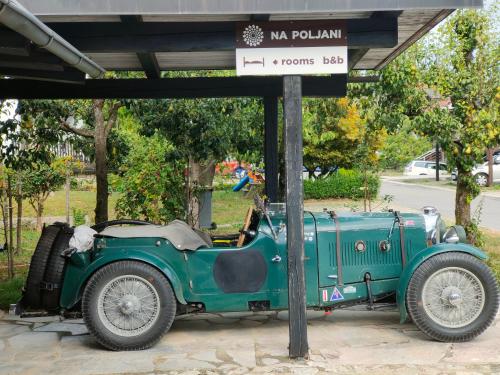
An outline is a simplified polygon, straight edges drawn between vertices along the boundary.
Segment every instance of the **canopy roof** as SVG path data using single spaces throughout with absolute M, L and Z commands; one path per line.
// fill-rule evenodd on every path
M 457 8 L 482 6 L 482 0 L 351 0 L 181 0 L 117 0 L 95 1 L 67 0 L 17 0 L 29 11 L 83 54 L 106 70 L 127 71 L 145 71 L 147 78 L 161 78 L 161 71 L 180 70 L 235 69 L 235 21 L 258 21 L 338 19 L 347 19 L 347 32 L 349 69 L 372 69 L 377 70 L 382 68 Z M 14 77 L 65 82 L 84 79 L 82 75 L 75 75 L 74 69 L 63 61 L 9 28 L 0 26 L 0 75 Z

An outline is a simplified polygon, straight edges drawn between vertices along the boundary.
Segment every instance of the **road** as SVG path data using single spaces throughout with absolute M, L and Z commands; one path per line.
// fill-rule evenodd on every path
M 392 204 L 400 209 L 400 207 L 405 207 L 416 210 L 420 210 L 424 206 L 428 205 L 436 207 L 444 218 L 450 219 L 454 219 L 454 207 L 455 191 L 451 189 L 429 186 L 405 183 L 383 179 L 382 180 L 380 196 L 390 195 L 394 197 Z M 472 210 L 473 214 L 483 199 L 480 221 L 480 226 L 490 229 L 500 231 L 500 196 L 487 196 L 481 195 L 472 202 Z

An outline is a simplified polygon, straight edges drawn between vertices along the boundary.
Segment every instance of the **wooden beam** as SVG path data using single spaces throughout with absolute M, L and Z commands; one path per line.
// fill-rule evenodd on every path
M 304 267 L 304 240 L 303 183 L 302 177 L 303 159 L 302 122 L 302 89 L 300 76 L 287 76 L 283 77 L 284 127 L 285 171 L 286 198 L 288 270 L 289 338 L 289 358 L 305 358 L 308 354 L 306 298 Z
M 28 63 L 41 64 L 59 64 L 59 65 L 63 64 L 63 61 L 54 55 L 47 53 L 39 52 L 35 50 L 31 50 L 28 55 L 24 55 L 0 54 L 0 62 Z
M 161 78 L 161 72 L 156 55 L 152 52 L 147 52 L 145 53 L 137 53 L 137 56 L 145 73 L 148 78 L 153 79 L 157 79 Z M 120 16 L 122 22 L 130 24 L 134 27 L 143 22 L 142 16 Z
M 0 27 L 0 54 L 4 55 L 23 56 L 28 56 L 30 52 L 30 42 L 25 38 L 16 33 L 9 29 Z
M 16 59 L 2 58 L 0 54 L 0 69 L 3 68 L 25 69 L 28 70 L 51 71 L 57 71 L 61 72 L 64 71 L 64 67 L 60 64 L 43 63 L 43 62 L 30 61 L 30 59 Z M 85 77 L 83 75 L 82 81 Z
M 84 53 L 95 53 L 132 52 L 139 53 L 172 52 L 207 51 L 213 50 L 222 51 L 235 50 L 235 22 L 142 22 L 131 27 L 127 23 L 107 22 L 90 22 L 66 23 L 47 23 L 47 25 Z M 354 19 L 347 20 L 347 36 L 349 48 L 357 49 L 362 48 L 390 48 L 396 46 L 398 32 L 397 17 Z M 0 41 L 7 37 L 13 38 L 17 35 L 8 29 L 0 29 Z
M 362 49 L 349 49 L 348 52 L 348 70 L 354 69 L 356 64 L 358 63 L 369 50 L 368 48 L 364 48 Z
M 40 70 L 9 67 L 4 67 L 0 66 L 0 76 L 7 76 L 13 78 L 22 78 L 20 79 L 16 79 L 0 80 L 0 85 L 4 82 L 9 82 L 21 84 L 26 91 L 33 90 L 37 83 L 47 85 L 56 85 L 56 83 L 64 85 L 66 89 L 75 88 L 74 84 L 77 83 L 83 85 L 85 81 L 85 74 L 77 70 L 63 71 Z M 15 98 L 11 96 L 10 98 Z
M 283 95 L 282 77 L 200 77 L 198 78 L 173 78 L 153 80 L 147 79 L 91 79 L 78 86 L 16 79 L 0 80 L 0 98 L 35 99 L 86 99 L 109 98 L 199 98 L 222 97 L 253 97 L 274 96 L 278 97 Z M 347 75 L 336 75 L 331 77 L 319 76 L 304 77 L 302 81 L 303 96 L 316 97 L 342 97 L 346 95 Z
M 250 21 L 259 22 L 266 22 L 270 20 L 270 14 L 252 14 L 250 17 Z
M 278 155 L 279 151 L 278 136 L 278 97 L 274 96 L 266 96 L 264 99 L 264 120 L 265 124 L 264 139 L 264 153 L 265 175 L 265 193 L 270 202 L 278 202 L 278 192 L 279 188 L 278 171 L 279 166 L 278 163 L 279 160 Z
M 348 77 L 348 83 L 375 83 L 379 81 L 380 80 L 380 76 L 374 75 L 370 75 L 372 76 L 358 76 Z

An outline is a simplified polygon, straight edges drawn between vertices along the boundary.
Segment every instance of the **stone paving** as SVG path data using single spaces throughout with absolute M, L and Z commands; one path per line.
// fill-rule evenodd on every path
M 470 343 L 450 344 L 431 341 L 411 324 L 400 325 L 398 313 L 394 311 L 380 311 L 370 312 L 358 308 L 336 311 L 327 316 L 323 312 L 309 311 L 308 330 L 310 349 L 310 360 L 289 360 L 287 356 L 288 332 L 287 312 L 206 314 L 179 317 L 174 323 L 170 332 L 152 349 L 136 352 L 112 352 L 99 347 L 88 334 L 81 320 L 61 320 L 57 317 L 22 319 L 0 313 L 0 374 L 71 374 L 188 374 L 192 375 L 225 374 L 359 374 L 381 375 L 392 374 L 500 374 L 500 318 L 482 335 Z

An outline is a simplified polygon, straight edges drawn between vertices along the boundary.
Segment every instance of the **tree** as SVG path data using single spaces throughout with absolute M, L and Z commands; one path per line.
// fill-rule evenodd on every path
M 158 223 L 167 223 L 174 219 L 182 217 L 184 193 L 183 189 L 184 175 L 184 163 L 175 154 L 175 148 L 163 137 L 156 134 L 150 137 L 136 135 L 129 138 L 133 144 L 132 148 L 120 170 L 121 177 L 117 187 L 122 194 L 118 200 L 116 206 L 117 215 L 126 216 L 135 219 L 142 219 Z
M 96 179 L 97 190 L 96 195 L 95 222 L 100 223 L 108 220 L 108 171 L 107 148 L 108 137 L 112 128 L 116 125 L 119 108 L 123 105 L 118 101 L 106 101 L 103 99 L 93 99 L 92 104 L 94 129 L 91 130 L 79 128 L 71 124 L 67 119 L 61 122 L 61 126 L 65 130 L 87 138 L 93 139 L 94 143 L 95 151 Z
M 432 144 L 427 137 L 416 134 L 410 121 L 408 124 L 404 124 L 398 131 L 388 135 L 384 143 L 380 149 L 380 165 L 382 169 L 389 169 L 402 170 L 405 165 L 432 148 Z
M 41 163 L 30 166 L 30 168 L 24 171 L 25 177 L 23 188 L 23 195 L 27 198 L 30 205 L 32 206 L 36 213 L 36 227 L 39 232 L 42 228 L 42 218 L 46 199 L 48 198 L 50 193 L 58 189 L 64 184 L 66 177 L 66 173 L 65 160 L 58 159 L 50 164 L 45 164 Z
M 304 164 L 310 176 L 314 176 L 313 172 L 319 166 L 324 174 L 331 166 L 350 167 L 353 163 L 352 154 L 361 143 L 364 136 L 366 122 L 359 113 L 357 105 L 346 98 L 338 99 L 311 99 L 304 102 Z
M 117 122 L 119 108 L 123 105 L 121 101 L 98 99 L 90 100 L 63 101 L 51 100 L 38 100 L 25 102 L 23 113 L 31 116 L 42 122 L 50 124 L 53 128 L 57 128 L 93 141 L 96 170 L 96 182 L 97 186 L 95 216 L 96 223 L 108 220 L 108 158 L 107 151 L 110 132 Z
M 419 121 L 421 131 L 438 139 L 448 158 L 449 164 L 457 168 L 458 174 L 455 204 L 455 221 L 467 228 L 470 240 L 474 240 L 475 227 L 477 223 L 472 222 L 470 203 L 480 192 L 471 172 L 474 166 L 482 160 L 487 148 L 500 144 L 500 125 L 498 119 L 500 97 L 499 93 L 500 73 L 498 62 L 500 58 L 499 40 L 485 12 L 476 10 L 457 11 L 440 29 L 438 34 L 429 44 L 429 49 L 434 55 L 429 67 L 425 73 L 427 82 L 434 87 L 444 96 L 451 98 L 452 107 L 449 111 L 434 107 L 428 109 Z
M 199 200 L 199 195 L 201 191 L 212 187 L 216 164 L 232 154 L 242 155 L 246 151 L 259 152 L 262 148 L 263 119 L 260 102 L 254 99 L 206 99 L 184 100 L 140 100 L 132 102 L 130 106 L 139 121 L 143 124 L 142 133 L 149 136 L 153 135 L 157 130 L 170 144 L 175 146 L 175 155 L 185 162 L 187 167 L 185 188 L 186 204 L 185 212 L 187 221 L 194 226 L 198 226 Z
M 2 146 L 0 152 L 2 160 L 6 167 L 6 183 L 7 189 L 5 190 L 8 202 L 15 198 L 17 208 L 16 247 L 12 239 L 13 224 L 13 205 L 8 203 L 9 233 L 9 248 L 17 253 L 21 250 L 22 230 L 23 202 L 25 196 L 23 193 L 23 184 L 27 177 L 25 171 L 30 168 L 35 164 L 50 163 L 53 157 L 52 146 L 58 142 L 58 136 L 54 132 L 43 123 L 39 123 L 29 116 L 22 116 L 16 115 L 19 111 L 23 104 L 12 101 L 8 101 L 3 107 L 3 116 L 0 114 L 0 132 L 2 139 Z

